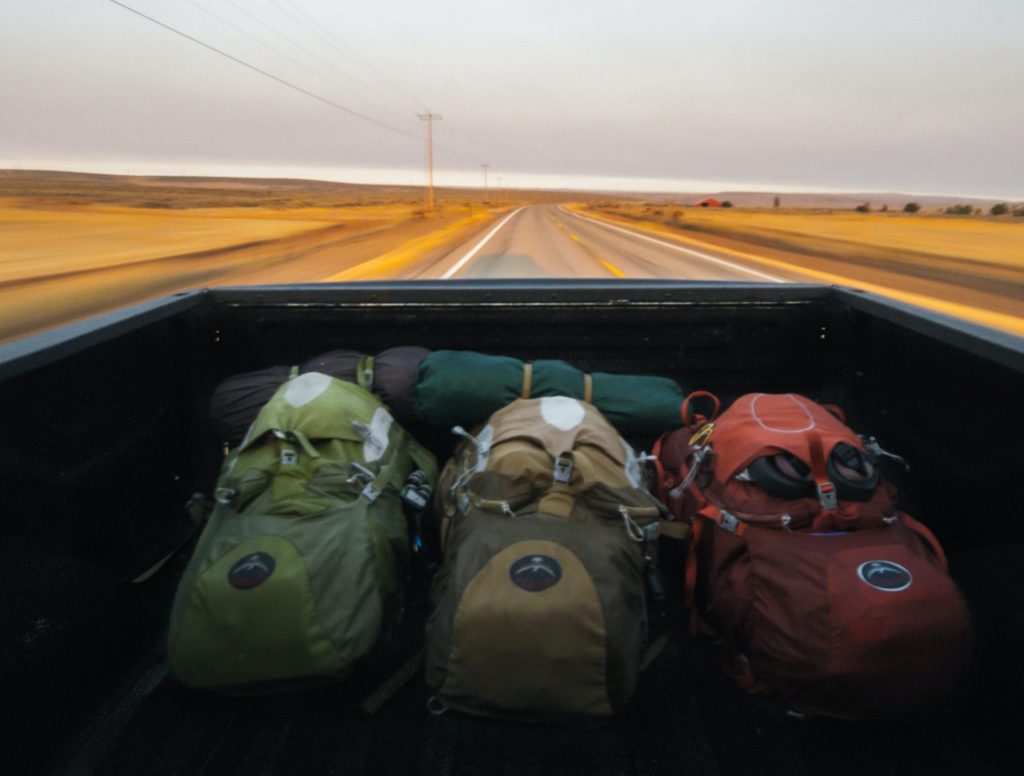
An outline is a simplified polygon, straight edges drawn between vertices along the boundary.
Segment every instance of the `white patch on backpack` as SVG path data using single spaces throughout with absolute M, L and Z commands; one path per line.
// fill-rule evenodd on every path
M 767 431 L 779 433 L 804 433 L 813 429 L 816 427 L 816 422 L 805 404 L 797 399 L 793 394 L 785 394 L 786 398 L 801 410 L 807 420 L 807 425 L 800 428 L 789 428 L 775 427 L 768 424 L 758 415 L 757 408 L 757 401 L 767 395 L 762 393 L 752 396 L 749 403 L 749 409 L 752 417 L 761 427 Z
M 541 415 L 544 421 L 562 431 L 568 431 L 578 426 L 583 420 L 585 416 L 585 410 L 583 406 L 578 400 L 566 397 L 545 397 L 540 400 Z
M 284 401 L 296 408 L 304 406 L 323 394 L 331 383 L 332 379 L 329 375 L 316 372 L 310 372 L 291 379 L 287 384 L 283 397 Z
M 381 458 L 387 450 L 389 442 L 389 432 L 394 419 L 384 408 L 377 408 L 368 427 L 368 433 L 363 446 L 363 457 L 368 462 L 372 462 Z
M 620 441 L 623 446 L 626 457 L 626 462 L 623 470 L 632 486 L 637 488 L 641 486 L 641 471 L 640 464 L 634 450 L 624 439 L 620 437 Z

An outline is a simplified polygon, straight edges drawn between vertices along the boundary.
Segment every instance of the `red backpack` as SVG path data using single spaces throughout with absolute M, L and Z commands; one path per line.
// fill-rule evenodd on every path
M 777 693 L 800 712 L 852 719 L 876 718 L 928 707 L 951 690 L 962 675 L 972 647 L 970 619 L 963 597 L 947 573 L 944 552 L 930 530 L 895 508 L 895 489 L 879 474 L 878 455 L 886 455 L 872 439 L 866 443 L 844 424 L 842 413 L 795 394 L 749 394 L 741 397 L 719 418 L 712 417 L 690 416 L 690 398 L 683 406 L 685 429 L 665 434 L 656 446 L 659 494 L 677 518 L 693 524 L 686 566 L 686 598 L 691 614 L 691 629 L 719 635 L 730 657 L 728 669 L 745 690 Z

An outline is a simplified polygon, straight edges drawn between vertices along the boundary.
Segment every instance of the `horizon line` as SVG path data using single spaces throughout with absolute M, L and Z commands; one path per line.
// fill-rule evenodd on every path
M 162 176 L 167 177 L 265 179 L 297 179 L 321 182 L 366 185 L 425 187 L 424 173 L 421 169 L 401 168 L 253 163 L 135 161 L 101 161 L 76 159 L 51 162 L 36 160 L 3 161 L 1 170 L 16 172 L 31 172 L 101 174 L 128 177 Z M 777 184 L 700 179 L 517 172 L 491 178 L 510 178 L 500 188 L 515 190 L 565 191 L 571 193 L 733 194 L 822 195 L 964 198 L 968 199 L 1016 202 L 1024 201 L 1024 195 L 938 191 L 913 191 L 896 188 L 879 189 L 838 187 L 833 188 L 810 184 Z M 435 188 L 483 190 L 479 171 L 435 169 Z M 445 178 L 458 180 L 445 183 Z

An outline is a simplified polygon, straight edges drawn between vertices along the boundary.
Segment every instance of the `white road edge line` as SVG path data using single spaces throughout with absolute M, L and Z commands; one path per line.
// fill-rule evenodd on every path
M 442 275 L 442 279 L 450 279 L 469 262 L 484 245 L 513 217 L 528 206 L 523 206 L 509 214 L 501 221 L 479 242 L 452 267 Z
M 560 209 L 568 214 L 582 219 L 638 238 L 683 252 L 711 262 L 760 277 L 776 283 L 785 283 L 790 281 L 736 264 L 704 253 L 662 240 L 650 237 L 646 235 L 570 211 L 560 205 Z

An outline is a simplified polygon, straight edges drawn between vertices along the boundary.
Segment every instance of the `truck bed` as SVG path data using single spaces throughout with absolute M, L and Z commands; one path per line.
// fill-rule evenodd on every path
M 24 340 L 0 349 L 0 443 L 8 501 L 0 551 L 6 732 L 3 757 L 9 772 L 129 774 L 529 773 L 588 774 L 800 774 L 1019 773 L 1024 631 L 1024 501 L 1016 484 L 1023 451 L 1024 346 L 1021 340 L 842 288 L 744 284 L 511 282 L 390 284 L 216 290 L 184 294 Z M 979 639 L 976 672 L 970 688 L 928 717 L 870 726 L 794 718 L 778 701 L 741 694 L 719 668 L 715 646 L 666 621 L 675 638 L 645 673 L 630 708 L 605 727 L 587 730 L 482 720 L 451 713 L 436 718 L 426 712 L 427 689 L 418 675 L 372 718 L 359 705 L 420 647 L 427 610 L 424 590 L 413 591 L 402 627 L 346 684 L 269 697 L 231 698 L 184 689 L 168 673 L 163 644 L 171 597 L 196 533 L 181 507 L 191 492 L 210 489 L 222 453 L 205 414 L 211 391 L 223 376 L 343 347 L 373 352 L 398 344 L 473 349 L 528 358 L 562 357 L 586 369 L 663 374 L 729 399 L 748 390 L 792 390 L 844 406 L 854 428 L 868 430 L 911 460 L 915 469 L 898 483 L 906 510 L 931 526 L 950 553 L 953 572 L 970 601 Z M 413 428 L 442 457 L 452 449 L 448 434 Z M 130 582 L 170 552 L 171 560 L 145 582 Z

